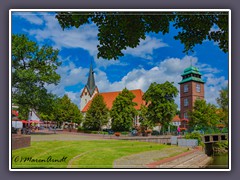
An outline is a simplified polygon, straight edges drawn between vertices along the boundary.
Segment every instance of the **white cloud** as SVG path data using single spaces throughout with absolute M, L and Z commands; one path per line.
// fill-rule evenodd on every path
M 120 65 L 124 66 L 125 64 L 118 61 L 110 60 L 110 61 L 100 58 L 99 60 L 97 57 L 98 49 L 97 51 L 98 40 L 97 36 L 98 32 L 97 26 L 94 24 L 87 24 L 83 25 L 78 28 L 74 28 L 66 29 L 63 31 L 58 22 L 58 21 L 53 14 L 46 14 L 46 13 L 42 16 L 42 20 L 44 23 L 44 27 L 36 29 L 25 29 L 25 31 L 36 38 L 39 42 L 43 42 L 45 40 L 51 40 L 54 44 L 54 48 L 62 49 L 63 48 L 81 48 L 88 51 L 89 55 L 93 57 L 98 67 L 106 67 L 112 65 Z M 153 51 L 159 48 L 169 46 L 161 40 L 154 37 L 147 36 L 145 40 L 140 40 L 140 45 L 135 48 L 128 48 L 124 50 L 124 54 L 132 55 L 132 56 L 145 58 L 146 59 L 152 59 Z
M 80 106 L 80 92 L 75 92 L 77 93 L 70 91 L 66 91 L 65 94 L 67 94 L 69 98 L 70 98 L 73 103 L 75 103 L 79 108 Z
M 153 82 L 164 83 L 165 81 L 174 82 L 174 86 L 180 91 L 180 87 L 178 83 L 182 79 L 181 75 L 184 69 L 190 66 L 192 59 L 192 64 L 203 68 L 214 69 L 210 65 L 198 63 L 198 58 L 190 56 L 186 56 L 181 59 L 179 58 L 168 58 L 162 61 L 156 66 L 148 70 L 143 68 L 136 68 L 126 74 L 120 81 L 110 82 L 106 73 L 98 68 L 94 69 L 95 73 L 95 80 L 97 85 L 100 92 L 104 92 L 119 91 L 126 87 L 129 89 L 140 89 L 144 92 L 148 89 L 149 85 Z M 60 83 L 56 86 L 51 85 L 47 86 L 48 90 L 57 95 L 60 96 L 67 94 L 72 101 L 79 106 L 80 102 L 80 94 L 82 89 L 77 92 L 70 91 L 66 91 L 65 87 L 81 83 L 82 85 L 86 85 L 89 68 L 76 67 L 71 61 L 68 64 L 59 68 L 57 72 L 61 75 L 62 78 Z M 219 91 L 223 87 L 227 86 L 228 81 L 224 76 L 218 77 L 215 74 L 219 71 L 206 71 L 205 75 L 202 71 L 203 77 L 206 81 L 205 86 L 205 98 L 208 103 L 216 104 L 216 99 L 219 95 Z M 175 100 L 175 101 L 180 109 L 180 94 Z
M 38 13 L 28 12 L 14 12 L 13 15 L 16 16 L 17 16 L 26 20 L 32 24 L 38 25 L 42 25 L 43 24 L 43 20 L 36 14 Z
M 67 57 L 66 59 L 62 59 L 61 55 L 59 58 L 59 59 L 63 60 L 66 64 L 59 67 L 56 72 L 61 76 L 61 79 L 58 85 L 52 85 L 54 84 L 48 85 L 46 85 L 47 90 L 52 93 L 57 95 L 57 96 L 61 97 L 65 94 L 68 94 L 69 98 L 75 103 L 79 106 L 80 100 L 79 98 L 80 94 L 81 91 L 77 92 L 67 91 L 64 89 L 69 86 L 73 86 L 79 84 L 80 82 L 83 86 L 86 83 L 89 70 L 88 68 L 76 67 L 76 65 L 72 62 L 67 60 L 71 57 Z
M 161 40 L 154 37 L 146 36 L 145 40 L 141 39 L 140 42 L 139 46 L 138 46 L 135 48 L 128 48 L 122 52 L 125 54 L 128 54 L 136 57 L 140 57 L 146 59 L 152 59 L 153 51 L 154 50 L 163 47 L 167 47 L 168 45 Z
M 192 64 L 197 66 L 206 67 L 214 69 L 209 65 L 203 65 L 199 63 L 197 57 L 186 56 L 181 59 L 177 58 L 170 58 L 166 59 L 159 63 L 159 65 L 147 70 L 143 68 L 138 68 L 134 69 L 126 74 L 120 81 L 116 81 L 112 83 L 108 80 L 106 73 L 100 70 L 96 71 L 96 83 L 100 91 L 100 92 L 119 91 L 126 87 L 129 89 L 141 89 L 145 92 L 148 88 L 151 83 L 154 82 L 160 83 L 164 83 L 165 81 L 174 82 L 174 86 L 180 91 L 180 86 L 178 83 L 182 79 L 181 75 L 185 68 L 189 67 L 191 63 L 190 60 L 192 60 Z M 202 77 L 206 79 L 205 90 L 205 98 L 208 103 L 216 104 L 216 99 L 219 95 L 218 93 L 221 88 L 226 86 L 228 81 L 223 77 L 216 77 L 214 73 L 217 73 L 217 71 L 212 71 L 211 74 L 206 74 Z M 180 108 L 180 94 L 175 100 Z

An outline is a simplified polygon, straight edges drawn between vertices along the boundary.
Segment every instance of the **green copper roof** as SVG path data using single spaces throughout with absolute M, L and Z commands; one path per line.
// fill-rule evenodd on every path
M 90 94 L 91 97 L 94 91 L 97 86 L 95 85 L 94 72 L 92 68 L 92 64 L 91 63 L 90 67 L 88 79 L 86 86 Z
M 194 81 L 198 82 L 205 83 L 201 78 L 193 77 L 189 77 L 185 79 L 184 78 L 181 82 L 177 83 L 180 84 L 190 81 Z
M 187 68 L 183 71 L 185 72 L 180 76 L 182 76 L 190 74 L 196 74 L 201 75 L 201 74 L 198 69 L 197 67 L 191 66 Z

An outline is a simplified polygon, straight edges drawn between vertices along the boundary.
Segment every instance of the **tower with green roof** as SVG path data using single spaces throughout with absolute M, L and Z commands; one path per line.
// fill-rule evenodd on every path
M 199 71 L 197 67 L 191 66 L 184 70 L 184 73 L 180 76 L 182 76 L 182 79 L 180 83 L 179 81 L 180 87 L 180 109 L 181 127 L 184 128 L 188 128 L 187 125 L 187 124 L 190 119 L 188 115 L 188 112 L 192 110 L 194 106 L 194 103 L 196 99 L 204 99 L 204 83 L 205 83 L 201 78 L 202 74 Z

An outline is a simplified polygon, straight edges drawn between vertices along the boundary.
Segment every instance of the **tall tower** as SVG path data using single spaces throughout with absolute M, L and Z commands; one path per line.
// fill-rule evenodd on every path
M 203 75 L 199 72 L 198 68 L 194 67 L 191 64 L 191 66 L 185 69 L 183 74 L 180 76 L 182 76 L 182 80 L 183 81 L 179 82 L 180 86 L 180 113 L 181 123 L 181 127 L 186 127 L 187 129 L 187 123 L 190 119 L 188 115 L 188 112 L 192 110 L 194 106 L 194 103 L 196 99 L 204 99 L 204 84 L 205 82 L 201 79 L 201 75 Z
M 94 72 L 92 68 L 92 63 L 90 66 L 88 79 L 87 83 L 84 88 L 80 96 L 81 101 L 80 105 L 80 109 L 82 112 L 82 110 L 86 105 L 94 96 L 97 93 L 99 93 L 97 86 L 95 85 Z

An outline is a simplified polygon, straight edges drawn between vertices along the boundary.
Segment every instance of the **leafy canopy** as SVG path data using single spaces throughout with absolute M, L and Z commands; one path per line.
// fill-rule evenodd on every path
M 175 115 L 177 111 L 177 106 L 174 101 L 174 98 L 178 95 L 178 91 L 176 87 L 171 83 L 167 81 L 166 82 L 162 84 L 158 84 L 155 82 L 150 85 L 148 89 L 143 96 L 143 98 L 146 102 L 148 105 L 147 109 L 148 113 L 148 117 L 151 122 L 155 124 L 156 124 L 160 123 L 162 126 L 167 125 L 171 122 L 172 119 Z
M 178 33 L 173 39 L 179 40 L 185 45 L 183 52 L 188 53 L 189 51 L 193 51 L 193 47 L 198 44 L 202 44 L 203 40 L 212 40 L 218 43 L 219 48 L 224 52 L 228 52 L 228 12 L 214 12 L 144 12 L 146 13 L 138 12 L 57 12 L 56 18 L 58 19 L 59 23 L 63 29 L 73 27 L 79 28 L 83 24 L 95 23 L 98 28 L 99 33 L 98 34 L 99 45 L 97 46 L 98 50 L 98 58 L 101 57 L 105 59 L 115 59 L 115 60 L 124 55 L 123 52 L 127 47 L 134 48 L 138 46 L 141 39 L 146 39 L 146 34 L 151 32 L 164 34 L 169 33 L 170 24 L 180 31 Z M 212 27 L 217 27 L 216 31 L 212 31 Z
M 141 107 L 139 113 L 139 119 L 140 125 L 143 130 L 147 130 L 149 127 L 150 129 L 154 127 L 155 124 L 149 119 L 148 107 L 145 105 L 141 105 Z
M 227 86 L 225 89 L 224 87 L 221 91 L 220 89 L 220 95 L 217 99 L 217 102 L 221 109 L 220 114 L 222 120 L 224 124 L 228 126 L 229 114 L 229 90 Z
M 217 109 L 215 105 L 209 103 L 207 104 L 205 100 L 196 100 L 194 104 L 194 108 L 193 109 L 189 114 L 191 120 L 189 121 L 189 125 L 191 129 L 196 130 L 201 130 L 214 129 L 219 122 L 219 117 L 217 113 Z
M 47 92 L 45 85 L 52 84 L 56 84 L 60 81 L 60 76 L 56 72 L 56 70 L 61 63 L 57 59 L 58 54 L 58 50 L 54 50 L 52 47 L 45 45 L 39 47 L 36 42 L 32 41 L 25 35 L 12 34 L 12 56 L 11 54 L 12 61 L 12 96 L 13 102 L 19 105 L 20 112 L 24 112 L 22 116 L 26 116 L 26 114 L 30 108 L 36 109 L 39 112 L 47 112 L 51 111 L 51 104 L 53 99 L 53 95 Z
M 84 123 L 83 124 L 84 129 L 93 130 L 99 130 L 103 127 L 102 126 L 107 124 L 109 119 L 109 112 L 104 101 L 103 96 L 98 94 L 93 99 L 88 111 L 87 111 Z
M 111 109 L 110 113 L 112 120 L 112 129 L 115 131 L 129 131 L 133 126 L 133 121 L 136 115 L 137 115 L 137 110 L 133 107 L 138 104 L 132 101 L 135 97 L 135 95 L 127 89 L 125 87 L 120 94 L 117 96 L 113 103 L 112 109 Z
M 65 95 L 61 98 L 57 99 L 57 100 L 54 113 L 56 120 L 57 121 L 61 123 L 64 122 L 71 122 L 80 124 L 82 122 L 82 118 L 83 118 L 82 114 L 76 104 L 72 103 L 68 96 L 66 95 Z

